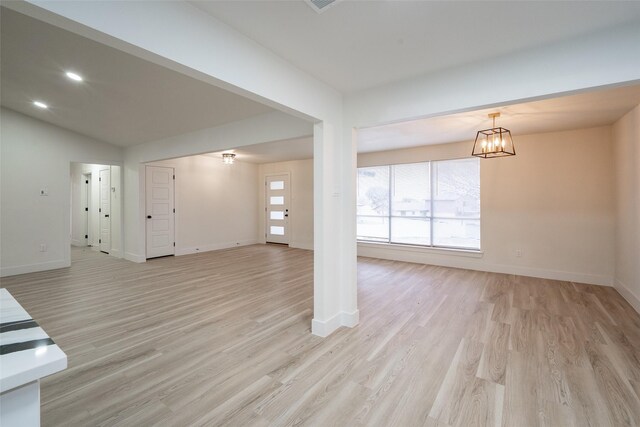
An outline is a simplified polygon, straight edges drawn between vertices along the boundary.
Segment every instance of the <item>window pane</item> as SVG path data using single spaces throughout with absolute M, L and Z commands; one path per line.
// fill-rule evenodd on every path
M 284 235 L 284 227 L 280 226 L 271 226 L 270 229 L 270 234 L 275 235 Z
M 273 205 L 284 205 L 284 197 L 282 196 L 271 196 L 270 199 L 270 204 Z
M 464 248 L 480 249 L 480 220 L 452 219 L 434 219 L 433 232 L 434 232 L 433 243 L 436 246 L 440 246 Z
M 374 216 L 357 216 L 357 239 L 373 241 L 388 242 L 389 238 L 389 226 L 388 217 Z
M 392 168 L 393 177 L 392 182 L 392 216 L 414 216 L 423 217 L 430 216 L 430 182 L 429 163 L 417 163 L 413 164 L 394 165 Z
M 479 159 L 473 159 L 465 159 L 433 162 L 434 173 L 433 178 L 434 216 L 449 218 L 480 218 L 480 186 Z
M 271 211 L 270 214 L 270 219 L 273 220 L 284 220 L 284 212 L 282 211 Z
M 391 241 L 394 243 L 400 243 L 422 245 L 431 245 L 430 232 L 430 220 L 423 218 L 414 218 L 406 217 L 402 218 L 396 217 L 391 217 L 391 230 L 392 236 Z
M 271 181 L 270 184 L 270 189 L 273 190 L 283 190 L 284 188 L 284 181 Z
M 358 175 L 357 202 L 357 215 L 380 216 L 388 216 L 389 212 L 389 166 L 376 167 L 358 168 Z
M 459 248 L 480 249 L 480 164 L 478 158 L 363 168 L 358 169 L 357 218 L 357 237 L 361 240 Z

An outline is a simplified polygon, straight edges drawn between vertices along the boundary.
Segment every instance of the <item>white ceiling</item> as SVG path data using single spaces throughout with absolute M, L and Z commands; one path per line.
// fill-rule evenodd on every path
M 313 157 L 313 136 L 308 137 L 277 141 L 247 146 L 242 147 L 234 150 L 227 150 L 220 152 L 205 154 L 213 157 L 222 158 L 222 153 L 232 152 L 236 154 L 236 160 L 259 164 L 296 160 L 309 159 Z
M 303 70 L 343 92 L 351 92 L 453 66 L 475 62 L 484 58 L 502 55 L 633 22 L 640 22 L 640 2 L 636 1 L 359 1 L 342 0 L 319 15 L 302 0 L 274 1 L 219 1 L 191 1 L 191 3 L 253 39 Z
M 361 129 L 358 132 L 358 152 L 369 152 L 436 144 L 474 140 L 477 131 L 491 127 L 491 122 L 487 115 L 492 112 L 501 112 L 501 117 L 497 120 L 496 125 L 510 129 L 514 136 L 519 135 L 610 125 L 640 103 L 640 85 L 636 85 L 592 92 L 502 107 L 429 118 Z
M 491 120 L 487 117 L 488 113 L 499 111 L 501 115 L 496 124 L 511 130 L 514 136 L 610 125 L 640 103 L 640 85 L 601 90 L 592 92 L 512 105 L 499 108 L 486 109 L 360 129 L 358 131 L 358 152 L 362 153 L 474 140 L 477 131 L 491 127 Z M 236 153 L 238 160 L 257 164 L 313 158 L 313 137 L 279 141 L 243 147 L 239 149 L 223 151 Z M 221 158 L 222 151 L 206 155 Z
M 98 139 L 126 146 L 176 135 L 272 111 L 268 107 L 12 11 L 2 7 L 1 22 L 1 100 L 3 106 Z M 459 37 L 439 38 L 439 43 L 425 43 L 424 25 L 443 28 L 431 14 L 465 10 L 464 16 L 480 9 L 480 18 L 489 10 L 501 17 L 518 19 L 520 12 L 543 20 L 545 30 L 531 39 L 530 45 L 539 44 L 551 36 L 556 38 L 638 17 L 637 7 L 610 2 L 605 9 L 599 2 L 580 3 L 579 7 L 567 4 L 546 3 L 545 14 L 537 3 L 517 2 L 520 9 L 504 4 L 451 2 L 352 2 L 345 0 L 319 16 L 301 0 L 285 2 L 221 2 L 198 4 L 202 8 L 232 17 L 246 12 L 246 22 L 262 21 L 248 30 L 268 33 L 263 44 L 275 43 L 281 30 L 289 35 L 287 43 L 308 43 L 310 53 L 320 42 L 324 47 L 309 57 L 310 61 L 320 61 L 311 74 L 338 73 L 327 79 L 339 78 L 348 89 L 378 81 L 392 79 L 415 67 L 414 72 L 453 64 L 461 54 L 458 50 L 435 60 L 424 61 L 434 53 L 468 39 L 469 31 L 462 31 Z M 499 108 L 503 115 L 498 123 L 518 134 L 545 132 L 610 124 L 640 102 L 640 87 L 625 87 Z M 477 129 L 490 127 L 486 114 L 492 109 L 362 129 L 359 133 L 358 152 L 369 152 L 423 145 L 472 140 Z M 236 151 L 239 160 L 260 163 L 312 158 L 313 152 L 312 137 L 243 147 Z M 525 37 L 533 31 L 527 23 L 514 40 L 501 41 L 497 49 L 523 45 Z M 68 68 L 81 73 L 87 80 L 77 85 L 63 76 Z M 571 10 L 581 17 L 568 28 L 556 28 L 563 19 L 569 20 Z M 403 43 L 388 45 L 381 40 L 393 33 L 403 37 Z M 30 102 L 40 98 L 52 106 L 46 111 L 35 109 Z M 456 17 L 447 31 L 455 35 L 465 18 Z M 407 56 L 417 43 L 423 45 L 425 55 Z M 282 55 L 296 57 L 298 47 L 294 46 Z M 421 25 L 412 17 L 429 15 Z M 320 30 L 331 33 L 326 37 L 316 37 Z M 388 23 L 374 29 L 376 21 Z M 406 60 L 393 62 L 403 54 Z
M 133 145 L 219 125 L 272 111 L 271 108 L 186 76 L 2 7 L 0 27 L 1 33 L 0 61 L 2 69 L 0 99 L 2 106 L 103 141 L 123 146 Z M 74 70 L 87 80 L 80 84 L 68 80 L 64 75 L 65 70 Z M 51 106 L 49 110 L 35 109 L 32 100 L 43 100 Z

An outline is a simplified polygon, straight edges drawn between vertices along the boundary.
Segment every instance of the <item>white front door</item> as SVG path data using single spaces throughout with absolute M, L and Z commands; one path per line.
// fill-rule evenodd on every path
M 110 249 L 111 226 L 110 209 L 110 169 L 99 170 L 99 198 L 100 202 L 99 209 L 100 237 L 99 243 L 101 252 L 109 253 Z
M 267 176 L 265 180 L 266 208 L 266 241 L 273 243 L 289 244 L 289 215 L 290 201 L 289 174 L 277 175 Z
M 174 169 L 167 167 L 146 166 L 146 257 L 147 259 L 175 254 L 174 225 Z

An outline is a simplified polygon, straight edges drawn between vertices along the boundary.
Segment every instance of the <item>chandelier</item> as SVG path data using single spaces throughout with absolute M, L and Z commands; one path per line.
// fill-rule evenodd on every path
M 487 158 L 511 156 L 516 154 L 510 130 L 500 127 L 496 127 L 496 118 L 501 116 L 499 112 L 488 114 L 489 118 L 493 119 L 493 124 L 492 128 L 478 131 L 472 151 L 472 155 L 478 157 Z

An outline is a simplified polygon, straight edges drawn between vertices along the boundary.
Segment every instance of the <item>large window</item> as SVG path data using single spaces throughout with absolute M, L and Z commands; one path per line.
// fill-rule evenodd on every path
M 466 159 L 358 168 L 357 216 L 357 240 L 450 248 L 480 249 L 480 190 L 479 159 Z

